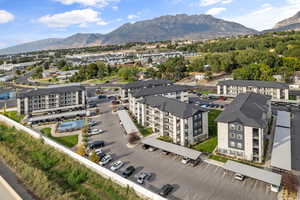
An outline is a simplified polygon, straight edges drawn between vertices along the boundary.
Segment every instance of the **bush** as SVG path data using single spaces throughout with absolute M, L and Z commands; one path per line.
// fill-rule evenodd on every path
M 128 140 L 129 144 L 136 144 L 140 139 L 140 137 L 135 133 L 130 134 L 128 136 Z

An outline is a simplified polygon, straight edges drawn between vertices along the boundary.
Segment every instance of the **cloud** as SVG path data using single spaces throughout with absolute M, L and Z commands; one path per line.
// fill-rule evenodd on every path
M 213 15 L 217 15 L 226 10 L 226 8 L 218 7 L 220 8 L 212 8 L 207 11 L 206 14 Z
M 129 14 L 127 18 L 130 19 L 135 19 L 140 17 L 137 15 L 131 14 L 130 16 Z
M 118 6 L 114 6 L 111 8 L 115 11 L 116 11 L 120 8 Z
M 103 8 L 104 7 L 108 6 L 110 3 L 115 2 L 119 2 L 119 0 L 54 0 L 56 1 L 66 5 L 79 4 L 86 6 L 95 6 Z
M 0 24 L 3 24 L 13 21 L 15 17 L 14 16 L 14 15 L 9 12 L 4 10 L 0 10 Z
M 276 23 L 280 21 L 289 17 L 290 17 L 298 12 L 300 7 L 300 0 L 285 0 L 285 2 L 279 6 L 274 6 L 271 4 L 262 4 L 258 9 L 254 10 L 251 12 L 244 15 L 239 16 L 230 18 L 227 18 L 227 20 L 234 21 L 242 24 L 248 27 L 253 28 L 259 30 L 264 30 L 272 28 L 275 24 Z
M 233 2 L 233 0 L 201 0 L 200 2 L 200 6 L 209 6 L 214 5 L 220 3 L 224 4 L 228 4 Z
M 60 28 L 64 28 L 73 25 L 77 25 L 82 28 L 87 26 L 90 23 L 95 23 L 98 25 L 104 25 L 108 24 L 99 17 L 99 13 L 91 9 L 84 9 L 82 10 L 74 10 L 62 13 L 51 15 L 47 15 L 39 18 L 37 21 L 41 23 L 45 24 L 49 27 Z

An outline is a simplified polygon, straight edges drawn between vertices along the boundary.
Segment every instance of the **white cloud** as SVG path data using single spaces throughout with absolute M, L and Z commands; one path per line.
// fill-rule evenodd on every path
M 140 17 L 137 15 L 131 14 L 130 16 L 129 14 L 127 18 L 130 19 L 135 19 Z
M 77 25 L 80 27 L 85 27 L 90 23 L 95 23 L 98 25 L 104 25 L 108 24 L 99 17 L 99 13 L 91 9 L 84 9 L 82 10 L 74 10 L 62 13 L 51 15 L 47 15 L 39 18 L 37 21 L 41 23 L 45 24 L 50 27 L 60 28 L 64 28 L 73 25 Z
M 101 7 L 106 7 L 108 5 L 112 2 L 117 2 L 120 0 L 54 0 L 61 3 L 62 3 L 66 5 L 77 4 L 75 3 L 80 4 L 86 6 L 95 6 L 99 7 L 103 8 Z
M 221 8 L 212 8 L 207 11 L 206 14 L 213 15 L 217 15 L 226 10 L 226 8 L 219 7 Z
M 13 21 L 15 17 L 14 16 L 14 15 L 9 12 L 4 10 L 0 10 L 0 24 L 9 23 L 7 22 Z
M 274 6 L 270 4 L 262 4 L 260 8 L 249 13 L 244 15 L 231 18 L 227 18 L 227 20 L 229 20 L 237 22 L 242 24 L 248 27 L 253 28 L 259 30 L 264 30 L 272 28 L 275 24 L 276 23 L 282 20 L 292 16 L 298 12 L 300 7 L 300 0 L 285 0 L 285 4 L 284 2 L 281 6 Z
M 111 8 L 115 11 L 116 11 L 120 8 L 118 6 L 114 6 Z
M 233 0 L 201 0 L 200 2 L 200 6 L 209 6 L 214 5 L 219 3 L 226 4 L 232 3 Z

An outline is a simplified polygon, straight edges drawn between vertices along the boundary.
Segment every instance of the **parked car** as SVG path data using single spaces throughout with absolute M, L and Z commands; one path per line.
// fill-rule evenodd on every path
M 95 121 L 90 121 L 88 124 L 91 126 L 93 126 L 97 125 L 97 122 Z
M 120 102 L 116 100 L 113 100 L 112 103 L 113 105 L 117 105 L 121 103 Z
M 111 155 L 105 155 L 107 156 L 103 157 L 99 163 L 101 166 L 104 166 L 109 163 L 112 159 Z
M 143 144 L 142 147 L 145 151 L 146 150 L 150 148 L 150 146 L 145 144 Z
M 103 130 L 99 129 L 92 129 L 90 133 L 88 134 L 91 135 L 95 135 L 105 132 Z
M 141 173 L 140 174 L 137 179 L 137 182 L 141 184 L 143 184 L 146 180 L 150 180 L 152 176 L 152 174 L 151 173 L 143 172 Z
M 243 181 L 245 178 L 246 177 L 240 174 L 236 173 L 234 177 L 236 179 L 240 181 Z
M 88 144 L 88 149 L 92 150 L 93 149 L 104 147 L 105 145 L 104 141 L 96 141 Z
M 167 184 L 163 186 L 160 191 L 159 194 L 164 197 L 168 196 L 174 188 L 172 185 L 168 184 Z
M 170 154 L 169 153 L 168 151 L 164 151 L 164 149 L 161 153 L 161 154 L 166 155 Z
M 112 164 L 110 169 L 113 171 L 116 171 L 121 168 L 124 164 L 123 162 L 119 160 L 120 161 L 116 161 Z
M 122 174 L 123 177 L 127 178 L 133 174 L 135 170 L 135 167 L 133 166 L 129 166 L 129 168 L 128 166 Z
M 181 163 L 186 164 L 187 164 L 192 160 L 190 158 L 184 157 L 183 159 L 182 157 Z
M 195 167 L 200 163 L 200 159 L 196 159 L 198 160 L 191 160 L 190 162 L 193 167 Z
M 153 147 L 149 147 L 149 149 L 147 149 L 151 152 L 153 152 L 157 150 L 158 148 Z

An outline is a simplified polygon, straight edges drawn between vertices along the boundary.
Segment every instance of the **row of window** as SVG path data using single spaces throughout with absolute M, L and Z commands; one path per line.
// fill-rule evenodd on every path
M 243 144 L 240 142 L 238 142 L 230 141 L 229 146 L 233 148 L 236 148 L 243 149 Z
M 230 138 L 233 139 L 243 140 L 243 135 L 242 134 L 230 133 Z
M 234 124 L 230 124 L 230 130 L 243 131 L 243 126 L 242 125 Z

